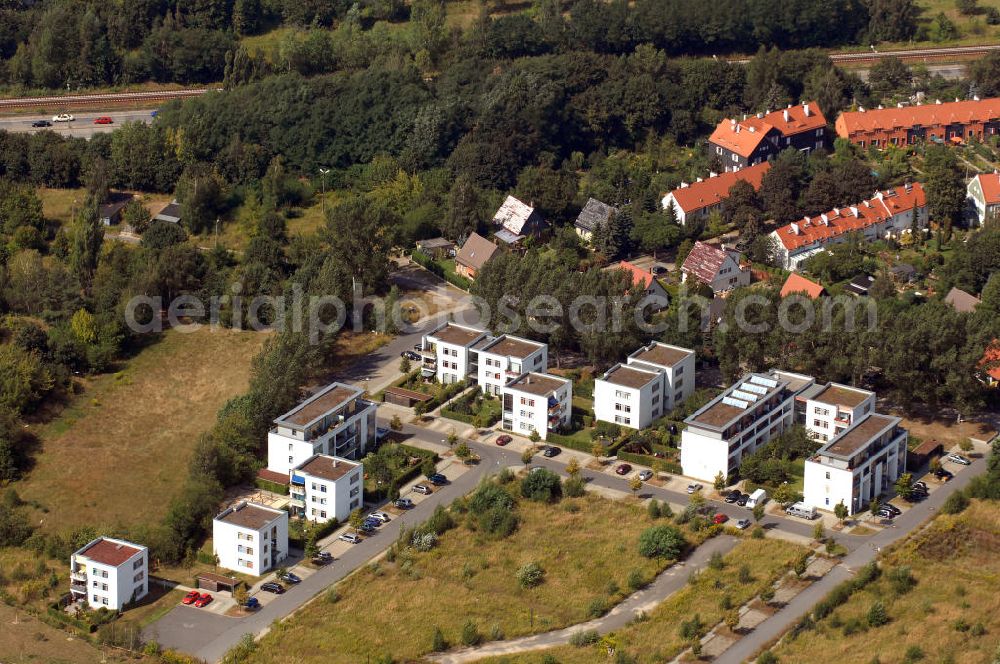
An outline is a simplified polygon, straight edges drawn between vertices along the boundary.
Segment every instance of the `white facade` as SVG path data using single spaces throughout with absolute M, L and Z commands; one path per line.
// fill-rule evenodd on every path
M 687 426 L 681 434 L 681 464 L 684 475 L 711 482 L 720 472 L 726 478 L 738 469 L 743 457 L 751 453 L 792 426 L 795 419 L 794 397 L 815 382 L 812 377 L 772 369 L 768 374 L 749 374 L 686 419 Z
M 243 502 L 224 511 L 213 519 L 213 548 L 221 567 L 248 575 L 259 576 L 279 566 L 288 554 L 288 512 L 249 502 Z
M 102 537 L 94 540 L 72 554 L 70 563 L 71 593 L 75 600 L 83 600 L 93 609 L 104 608 L 115 611 L 123 609 L 128 604 L 144 597 L 148 591 L 148 552 L 147 547 L 121 540 Z
M 510 335 L 502 335 L 494 339 L 479 343 L 472 351 L 473 357 L 471 361 L 476 368 L 478 384 L 485 394 L 500 396 L 504 387 L 510 380 L 528 372 L 536 372 L 543 373 L 547 371 L 547 344 L 528 340 Z
M 693 350 L 656 342 L 631 353 L 624 364 L 616 364 L 594 383 L 594 411 L 596 420 L 610 422 L 634 429 L 646 428 L 655 420 L 671 411 L 690 396 L 695 388 L 695 354 Z
M 488 333 L 483 330 L 450 322 L 446 322 L 422 338 L 422 346 L 425 351 L 432 351 L 436 357 L 435 376 L 441 384 L 450 384 L 464 380 L 470 375 L 475 375 L 472 365 L 472 346 L 487 337 Z
M 908 433 L 899 426 L 900 418 L 873 413 L 865 416 L 821 448 L 805 462 L 803 502 L 814 507 L 832 512 L 839 503 L 844 503 L 850 515 L 862 511 L 875 496 L 891 493 L 893 484 L 905 470 Z
M 969 217 L 970 225 L 975 226 L 982 225 L 986 218 L 991 215 L 996 215 L 1000 210 L 1000 175 L 993 173 L 975 175 L 967 185 L 967 198 L 969 209 Z
M 312 521 L 323 523 L 332 519 L 342 522 L 347 521 L 352 511 L 363 506 L 363 481 L 364 471 L 361 463 L 326 455 L 318 455 L 311 458 L 290 473 L 290 496 L 293 513 Z
M 536 431 L 541 439 L 545 441 L 548 432 L 569 425 L 571 417 L 572 397 L 572 380 L 544 373 L 526 373 L 511 381 L 504 387 L 502 395 L 502 428 L 529 438 Z
M 268 434 L 268 469 L 286 475 L 293 469 L 317 454 L 326 454 L 351 459 L 362 458 L 375 440 L 377 404 L 363 399 L 363 390 L 341 383 L 332 383 L 274 421 L 275 426 Z
M 823 442 L 827 442 L 841 433 L 853 424 L 875 410 L 875 393 L 873 392 L 835 383 L 830 383 L 824 386 L 815 386 L 805 395 L 805 419 L 803 423 L 810 436 Z

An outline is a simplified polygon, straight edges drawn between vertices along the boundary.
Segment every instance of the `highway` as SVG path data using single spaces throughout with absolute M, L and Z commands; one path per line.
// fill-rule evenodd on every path
M 54 114 L 32 115 L 23 115 L 0 117 L 0 130 L 19 133 L 34 133 L 41 131 L 49 130 L 61 135 L 88 138 L 96 134 L 109 132 L 127 122 L 152 122 L 152 108 L 142 110 L 112 111 L 73 113 L 75 120 L 71 122 L 53 122 L 51 127 L 39 128 L 31 127 L 32 123 L 38 120 L 46 120 L 51 122 Z M 104 125 L 94 124 L 95 118 L 103 116 L 112 118 L 113 123 Z

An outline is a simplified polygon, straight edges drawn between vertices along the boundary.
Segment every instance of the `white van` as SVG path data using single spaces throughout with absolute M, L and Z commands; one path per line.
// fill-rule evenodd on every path
M 786 514 L 792 516 L 810 520 L 817 518 L 817 510 L 812 506 L 801 502 L 797 502 L 786 508 Z
M 752 493 L 747 501 L 746 506 L 747 509 L 754 509 L 759 504 L 763 504 L 767 499 L 767 495 L 764 489 L 759 488 Z

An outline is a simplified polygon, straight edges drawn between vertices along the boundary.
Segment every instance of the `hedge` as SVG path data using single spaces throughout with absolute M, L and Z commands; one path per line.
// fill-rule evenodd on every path
M 472 281 L 458 275 L 447 271 L 439 264 L 430 257 L 423 253 L 416 250 L 412 252 L 411 257 L 414 261 L 429 271 L 461 289 L 467 291 L 470 289 Z
M 661 467 L 665 472 L 677 475 L 683 474 L 680 464 L 670 460 L 658 458 L 650 455 L 645 455 L 619 451 L 617 457 L 620 461 L 647 466 L 651 468 Z
M 553 432 L 549 432 L 546 438 L 546 443 L 550 443 L 565 447 L 590 454 L 594 443 L 591 441 L 581 441 L 573 435 L 564 435 Z
M 275 482 L 258 477 L 255 480 L 255 486 L 260 489 L 284 495 L 289 495 L 289 489 L 288 485 Z

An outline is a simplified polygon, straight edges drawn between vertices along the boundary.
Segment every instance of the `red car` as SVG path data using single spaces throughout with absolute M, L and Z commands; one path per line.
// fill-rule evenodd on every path
M 213 599 L 212 595 L 207 593 L 203 593 L 194 603 L 194 607 L 201 608 L 209 604 Z
M 508 435 L 502 435 L 497 437 L 495 442 L 499 446 L 504 446 L 512 442 L 512 437 Z
M 716 513 L 713 519 L 713 524 L 718 525 L 722 524 L 728 521 L 728 516 L 722 513 Z
M 188 605 L 192 604 L 200 598 L 200 594 L 197 590 L 193 590 L 188 592 L 182 600 L 182 604 Z
M 94 119 L 94 124 L 98 124 L 102 125 L 111 124 L 113 123 L 113 118 L 106 116 L 101 116 Z
M 618 466 L 615 470 L 616 474 L 624 476 L 629 473 L 632 469 L 631 465 L 627 464 L 628 463 L 623 463 Z

